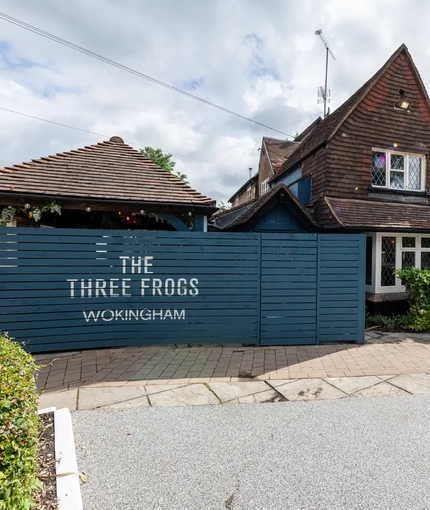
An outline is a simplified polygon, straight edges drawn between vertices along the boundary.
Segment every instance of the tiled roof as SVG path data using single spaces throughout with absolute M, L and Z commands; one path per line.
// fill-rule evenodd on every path
M 298 143 L 294 141 L 290 141 L 275 139 L 276 138 L 263 137 L 263 143 L 265 144 L 272 167 L 275 174 L 279 171 L 286 160 L 292 153 L 297 147 Z
M 141 203 L 186 204 L 214 207 L 215 201 L 195 190 L 178 178 L 168 173 L 139 152 L 123 142 L 120 137 L 112 137 L 110 141 L 106 141 L 82 148 L 7 167 L 0 169 L 0 193 L 37 194 L 68 198 L 72 197 L 109 200 L 134 201 Z
M 430 231 L 430 206 L 420 205 L 413 205 L 402 203 L 383 202 L 325 197 L 325 201 L 329 208 L 332 214 L 333 220 L 337 223 L 337 227 L 348 228 L 390 230 L 401 229 L 425 230 Z
M 293 139 L 297 142 L 299 142 L 303 141 L 305 137 L 306 137 L 322 122 L 322 118 L 320 116 L 314 120 L 307 128 L 298 135 Z
M 231 230 L 250 221 L 255 214 L 259 211 L 276 195 L 282 193 L 288 201 L 291 212 L 295 215 L 300 217 L 303 224 L 311 229 L 317 229 L 318 226 L 313 218 L 303 205 L 297 199 L 284 184 L 279 184 L 257 200 L 248 203 L 234 209 L 228 211 L 221 216 L 217 216 L 212 224 L 217 228 L 224 230 Z
M 404 51 L 409 55 L 407 48 L 403 43 L 376 73 L 373 77 L 369 80 L 338 108 L 319 123 L 316 128 L 307 135 L 288 159 L 283 165 L 278 175 L 285 173 L 300 162 L 304 158 L 322 144 L 330 140 L 348 117 L 370 90 L 376 82 L 384 73 L 401 52 Z M 416 73 L 425 91 L 424 86 L 418 72 L 415 67 Z
M 215 227 L 222 230 L 229 228 L 235 221 L 243 216 L 246 212 L 258 199 L 254 199 L 241 205 L 227 210 L 222 212 L 218 211 L 209 218 L 209 222 Z

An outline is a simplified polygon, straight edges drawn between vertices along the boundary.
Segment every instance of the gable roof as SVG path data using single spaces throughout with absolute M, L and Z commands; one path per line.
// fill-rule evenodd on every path
M 329 197 L 325 197 L 325 201 L 331 213 L 331 218 L 332 228 L 336 228 L 391 230 L 413 229 L 415 231 L 430 231 L 430 207 L 425 205 L 420 205 L 401 203 L 396 203 L 351 199 L 342 199 Z
M 404 52 L 410 62 L 426 98 L 427 102 L 430 106 L 429 98 L 423 82 L 408 50 L 406 46 L 402 44 L 379 70 L 361 87 L 348 99 L 332 113 L 320 122 L 317 127 L 306 136 L 284 164 L 278 175 L 281 175 L 287 172 L 304 158 L 333 137 L 347 119 L 376 83 L 400 54 Z
M 283 140 L 267 137 L 263 137 L 263 141 L 262 146 L 266 149 L 269 160 L 272 168 L 275 174 L 279 172 L 288 157 L 291 155 L 298 145 L 296 141 L 291 141 Z
M 259 220 L 261 215 L 267 213 L 275 204 L 279 202 L 283 203 L 297 220 L 310 232 L 318 230 L 319 226 L 310 214 L 291 192 L 284 184 L 279 184 L 257 200 L 250 202 L 221 214 L 217 214 L 211 221 L 212 226 L 220 230 L 250 230 Z
M 297 142 L 301 142 L 307 136 L 322 122 L 322 118 L 320 116 L 314 120 L 309 126 L 293 139 Z
M 45 200 L 49 197 L 54 197 L 58 200 L 78 197 L 87 200 L 94 200 L 132 202 L 143 205 L 153 203 L 188 205 L 209 207 L 215 209 L 215 201 L 193 189 L 183 181 L 167 172 L 117 137 L 112 137 L 110 140 L 67 152 L 61 153 L 24 163 L 10 166 L 0 169 L 0 196 L 27 195 L 39 195 Z

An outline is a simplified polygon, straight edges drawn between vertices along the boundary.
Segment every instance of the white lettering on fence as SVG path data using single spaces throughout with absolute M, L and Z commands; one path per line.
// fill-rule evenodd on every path
M 104 298 L 109 299 L 113 298 L 132 297 L 140 298 L 151 297 L 195 297 L 199 295 L 199 278 L 150 277 L 130 278 L 111 278 L 107 279 L 101 278 L 68 278 L 69 288 L 69 295 L 71 299 L 82 299 L 89 298 L 94 299 Z M 185 309 L 158 309 L 139 308 L 135 309 L 120 309 L 86 310 L 82 311 L 85 322 L 139 321 L 170 320 L 185 320 L 186 313 Z M 122 274 L 137 275 L 152 275 L 153 256 L 120 256 Z
M 100 310 L 91 310 L 82 312 L 86 322 L 95 322 L 102 321 L 106 322 L 117 321 L 137 321 L 141 320 L 145 321 L 156 320 L 185 320 L 186 310 L 168 309 L 148 309 L 124 309 L 114 310 L 110 309 Z

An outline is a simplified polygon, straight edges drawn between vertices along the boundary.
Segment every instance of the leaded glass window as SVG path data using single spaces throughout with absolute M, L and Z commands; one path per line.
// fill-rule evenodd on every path
M 404 189 L 404 156 L 395 154 L 392 154 L 390 160 L 390 187 L 393 189 Z
M 413 190 L 421 190 L 421 158 L 414 156 L 409 156 L 409 162 L 408 185 L 408 189 Z
M 416 240 L 415 237 L 402 237 L 402 248 L 415 248 L 415 244 Z
M 415 252 L 408 251 L 404 251 L 403 253 L 402 251 L 402 269 L 406 269 L 408 268 L 415 267 Z
M 430 237 L 423 237 L 421 240 L 421 247 L 424 248 L 430 248 Z
M 381 269 L 381 286 L 395 286 L 395 279 L 394 270 L 396 269 L 395 265 L 396 259 L 396 237 L 382 237 Z
M 421 255 L 421 269 L 428 270 L 430 270 L 430 252 L 422 252 Z
M 377 186 L 386 187 L 386 159 L 387 155 L 383 152 L 373 152 L 372 157 L 372 185 Z
M 388 151 L 372 151 L 372 165 L 371 170 L 372 186 L 400 190 L 405 190 L 420 191 L 422 188 L 423 177 L 422 173 L 425 168 L 425 158 L 413 155 L 396 153 Z

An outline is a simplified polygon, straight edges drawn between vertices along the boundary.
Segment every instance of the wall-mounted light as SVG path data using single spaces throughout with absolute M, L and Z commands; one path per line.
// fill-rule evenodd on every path
M 395 104 L 395 107 L 398 108 L 405 110 L 409 110 L 411 103 L 411 102 L 405 99 L 405 91 L 401 89 L 399 91 L 399 102 Z
M 31 205 L 28 203 L 27 202 L 24 206 L 24 207 L 26 210 L 30 209 Z
M 86 212 L 89 212 L 87 213 L 91 212 L 91 207 L 87 206 L 89 207 L 86 207 Z
M 146 213 L 145 212 L 142 208 L 140 211 L 141 216 L 142 215 Z
M 189 212 L 188 215 L 189 216 L 191 217 L 193 213 L 191 212 Z

